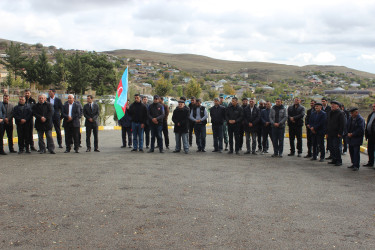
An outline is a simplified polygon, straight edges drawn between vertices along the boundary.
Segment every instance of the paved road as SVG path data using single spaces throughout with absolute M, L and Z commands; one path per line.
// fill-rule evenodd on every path
M 130 153 L 130 149 L 120 149 L 120 131 L 100 131 L 100 153 L 76 153 L 64 154 L 61 148 L 56 155 L 9 155 L 0 157 L 0 248 L 7 249 L 15 247 L 22 249 L 81 248 L 88 249 L 99 248 L 122 249 L 279 249 L 375 249 L 375 170 L 363 168 L 358 172 L 352 172 L 344 166 L 336 167 L 295 157 L 276 159 L 266 156 L 241 156 L 211 153 L 174 154 L 170 152 L 163 154 Z M 212 137 L 208 136 L 208 145 L 212 145 Z M 362 155 L 364 163 L 367 156 Z M 348 162 L 347 155 L 344 161 Z

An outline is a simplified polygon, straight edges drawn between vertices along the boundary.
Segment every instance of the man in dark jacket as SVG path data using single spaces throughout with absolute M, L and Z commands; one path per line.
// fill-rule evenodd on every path
M 282 105 L 282 101 L 279 97 L 276 100 L 276 105 L 275 105 L 271 108 L 270 115 L 270 121 L 272 128 L 272 137 L 273 143 L 274 153 L 271 157 L 282 157 L 283 151 L 284 138 L 285 130 L 285 123 L 287 119 L 287 113 L 286 108 Z
M 269 146 L 268 139 L 269 136 L 272 142 L 272 130 L 269 115 L 270 115 L 270 111 L 272 107 L 272 105 L 270 101 L 266 101 L 265 108 L 266 109 L 261 110 L 261 116 L 262 136 L 262 146 L 263 146 L 261 154 L 269 153 L 268 152 Z
M 328 117 L 331 110 L 331 106 L 328 105 L 328 101 L 326 97 L 324 97 L 321 99 L 322 107 L 322 111 L 324 111 L 326 113 L 327 117 L 327 123 L 328 121 Z M 331 143 L 330 139 L 331 138 L 327 137 L 327 143 L 326 148 L 327 146 L 327 152 L 330 151 Z M 325 158 L 328 159 L 332 159 L 331 151 L 329 157 Z
M 214 150 L 211 152 L 217 152 L 222 153 L 223 149 L 223 124 L 225 120 L 225 109 L 224 107 L 220 105 L 219 100 L 220 99 L 216 98 L 214 100 L 214 105 L 210 110 L 210 114 L 212 126 L 213 136 L 214 146 Z
M 236 154 L 239 154 L 239 136 L 240 138 L 239 129 L 240 123 L 242 122 L 243 118 L 243 111 L 241 107 L 238 103 L 238 98 L 233 96 L 232 100 L 231 105 L 228 106 L 226 110 L 226 120 L 228 125 L 229 143 L 229 154 L 233 154 L 233 137 L 235 140 L 235 150 Z
M 26 104 L 24 105 L 30 106 L 30 109 L 32 109 L 32 106 L 36 104 L 36 102 L 31 96 L 31 91 L 30 89 L 26 89 L 24 92 L 25 97 L 26 101 Z M 31 151 L 36 151 L 35 147 L 34 146 L 33 132 L 34 126 L 34 120 L 32 117 L 30 125 L 28 132 L 30 134 L 28 135 L 31 139 L 30 143 L 30 147 Z
M 181 150 L 181 140 L 182 138 L 183 147 L 185 154 L 189 153 L 188 132 L 189 116 L 190 114 L 189 109 L 185 109 L 185 101 L 181 100 L 178 101 L 178 106 L 174 111 L 172 116 L 172 120 L 174 124 L 174 129 L 176 144 L 175 151 L 174 149 L 173 153 L 179 153 Z
M 74 144 L 74 149 L 76 153 L 79 153 L 79 148 L 80 142 L 79 144 L 80 124 L 80 120 L 82 116 L 82 107 L 79 103 L 74 101 L 74 97 L 71 93 L 68 96 L 68 101 L 64 104 L 63 108 L 63 112 L 62 115 L 64 119 L 63 121 L 63 125 L 65 133 L 65 137 L 66 151 L 63 153 L 69 153 L 71 149 L 71 145 Z
M 289 132 L 290 150 L 290 154 L 287 155 L 290 156 L 294 156 L 295 154 L 295 137 L 297 140 L 297 145 L 298 157 L 301 157 L 302 151 L 302 134 L 303 120 L 305 113 L 305 108 L 299 103 L 301 103 L 301 99 L 297 97 L 295 98 L 294 99 L 294 105 L 289 106 L 288 109 L 288 120 Z
M 143 152 L 143 141 L 144 129 L 147 119 L 147 108 L 142 102 L 141 104 L 140 95 L 136 93 L 134 97 L 135 101 L 130 105 L 129 112 L 129 113 L 132 118 L 132 122 L 133 142 L 133 147 L 132 152 L 136 152 L 139 149 L 140 152 Z
M 197 152 L 206 152 L 205 148 L 206 144 L 206 127 L 208 115 L 205 107 L 201 106 L 201 99 L 197 99 L 196 102 L 195 106 L 193 108 L 190 112 L 190 121 L 194 123 L 194 130 L 196 138 L 196 143 L 198 148 Z
M 83 110 L 83 114 L 86 119 L 85 121 L 86 133 L 86 144 L 87 148 L 86 152 L 90 152 L 91 150 L 91 140 L 90 142 L 91 133 L 92 131 L 94 138 L 94 151 L 96 152 L 100 152 L 98 148 L 98 128 L 99 124 L 98 120 L 99 114 L 99 105 L 93 102 L 93 96 L 88 94 L 87 99 L 87 104 L 84 105 Z
M 16 153 L 13 146 L 13 111 L 14 107 L 13 104 L 9 103 L 9 96 L 8 94 L 4 94 L 3 99 L 3 105 L 5 109 L 4 125 L 4 129 L 2 133 L 2 135 L 0 135 L 0 140 L 2 140 L 5 133 L 6 132 L 8 139 L 8 144 L 9 152 L 12 153 Z
M 54 150 L 55 147 L 52 135 L 52 130 L 53 124 L 52 120 L 53 112 L 53 108 L 51 104 L 46 101 L 46 95 L 38 95 L 38 103 L 32 107 L 33 114 L 35 117 L 35 127 L 38 133 L 38 139 L 39 149 L 41 154 L 46 153 L 46 149 L 44 140 L 43 136 L 46 135 L 47 145 L 48 150 L 51 154 L 55 154 Z
M 0 103 L 0 154 L 2 155 L 6 155 L 6 153 L 4 151 L 3 142 L 4 128 L 4 121 L 6 113 L 5 107 L 1 101 Z
M 148 119 L 146 119 L 146 123 L 144 125 L 144 133 L 145 137 L 144 140 L 146 145 L 146 149 L 150 148 L 149 147 L 150 141 L 150 130 L 149 123 Z M 147 110 L 149 105 L 148 102 L 148 98 L 147 96 L 143 96 L 142 99 L 142 103 L 146 106 Z M 131 130 L 131 127 L 130 128 Z M 130 144 L 131 146 L 131 143 Z M 125 146 L 126 148 L 126 145 Z
M 30 153 L 29 146 L 30 148 L 30 142 L 31 138 L 29 136 L 29 127 L 31 122 L 32 116 L 32 111 L 30 107 L 31 106 L 25 105 L 26 100 L 24 96 L 20 96 L 18 106 L 14 107 L 13 114 L 17 128 L 18 142 L 19 149 L 18 154 L 22 154 L 26 148 L 26 153 Z
M 347 128 L 347 132 L 349 148 L 350 158 L 351 158 L 352 166 L 348 167 L 353 169 L 353 171 L 358 171 L 360 166 L 360 147 L 363 143 L 363 138 L 365 131 L 365 123 L 364 119 L 359 113 L 358 108 L 354 107 L 349 110 L 351 116 L 348 121 Z
M 315 111 L 310 113 L 310 117 L 308 123 L 308 129 L 311 133 L 312 135 L 312 159 L 310 160 L 317 160 L 318 150 L 320 150 L 320 162 L 324 162 L 325 156 L 324 136 L 326 133 L 327 116 L 325 112 L 321 110 L 322 108 L 322 104 L 320 103 L 316 103 L 314 104 L 315 108 Z
M 306 158 L 311 158 L 312 156 L 312 137 L 313 135 L 311 131 L 309 123 L 310 117 L 313 111 L 314 113 L 315 111 L 315 105 L 316 101 L 315 100 L 311 100 L 310 102 L 310 106 L 311 108 L 307 110 L 305 120 L 306 132 L 307 136 L 307 149 L 308 151 L 306 156 L 303 157 Z
M 163 120 L 163 126 L 162 130 L 164 138 L 165 144 L 166 149 L 169 149 L 169 138 L 168 125 L 169 107 L 164 102 L 164 97 L 160 97 L 159 100 L 161 105 L 163 105 L 165 114 Z
M 366 164 L 362 166 L 369 167 L 373 167 L 374 165 L 375 144 L 375 103 L 373 104 L 372 105 L 372 113 L 368 116 L 365 131 L 365 137 L 368 142 L 367 148 L 368 158 L 369 159 L 367 164 Z
M 258 148 L 258 152 L 263 153 L 264 149 L 263 148 L 262 137 L 263 139 L 263 127 L 262 120 L 260 119 L 257 130 L 257 134 Z M 262 99 L 260 100 L 259 101 L 259 108 L 261 114 L 262 110 L 266 109 L 266 102 Z M 267 144 L 267 151 L 269 146 L 268 143 L 268 139 L 266 140 Z
M 150 150 L 147 152 L 150 153 L 154 152 L 155 138 L 156 138 L 160 153 L 164 153 L 163 148 L 162 127 L 163 129 L 163 119 L 165 114 L 164 110 L 164 106 L 160 103 L 160 97 L 157 95 L 155 95 L 153 104 L 151 104 L 148 108 L 148 117 L 150 125 L 151 135 L 151 141 Z
M 246 146 L 247 150 L 244 154 L 250 154 L 251 151 L 253 153 L 252 154 L 256 155 L 256 148 L 257 144 L 256 142 L 258 133 L 258 128 L 260 121 L 260 109 L 255 106 L 255 102 L 254 98 L 251 98 L 249 104 L 243 111 L 244 116 L 243 117 L 244 122 L 246 126 L 245 128 L 246 140 Z M 250 150 L 250 135 L 252 139 L 252 147 L 250 152 Z
M 340 142 L 340 152 L 342 155 L 346 155 L 346 153 L 348 150 L 348 144 L 347 129 L 347 125 L 344 130 L 344 133 L 342 138 L 342 142 Z M 341 104 L 340 108 L 344 113 L 346 121 L 348 122 L 350 118 L 350 114 L 349 110 L 345 109 L 345 108 L 344 104 Z
M 60 125 L 61 127 L 61 112 L 62 114 L 63 105 L 61 101 L 62 100 L 55 96 L 56 91 L 54 89 L 50 89 L 49 92 L 49 97 L 47 98 L 47 102 L 51 103 L 54 109 L 53 118 L 53 123 L 56 133 L 57 140 L 59 147 L 59 148 L 63 148 L 62 145 L 62 141 L 61 130 Z
M 132 143 L 132 133 L 131 129 L 132 123 L 132 118 L 129 113 L 129 105 L 130 107 L 129 99 L 127 102 L 125 115 L 121 118 L 118 122 L 121 127 L 122 135 L 122 144 L 121 148 L 126 148 L 126 136 L 128 136 L 128 144 L 129 148 L 131 147 Z M 147 137 L 147 134 L 146 135 Z
M 192 147 L 193 134 L 194 126 L 195 125 L 193 121 L 189 119 L 189 146 Z M 194 109 L 196 104 L 196 99 L 195 97 L 191 97 L 190 101 L 191 101 L 189 105 L 188 106 L 188 107 L 190 111 Z
M 225 145 L 225 151 L 228 151 L 228 125 L 226 119 L 223 124 L 223 138 Z M 219 102 L 221 106 L 222 106 L 226 109 L 228 107 L 228 103 L 224 101 L 224 97 L 222 96 L 219 97 Z
M 332 157 L 332 161 L 327 163 L 332 164 L 336 166 L 341 166 L 342 164 L 342 160 L 340 150 L 340 146 L 339 144 L 343 135 L 345 126 L 346 126 L 346 121 L 344 113 L 339 109 L 340 103 L 336 101 L 331 101 L 331 110 L 328 115 L 327 132 L 327 139 L 330 143 L 330 147 L 329 149 Z
M 239 143 L 240 147 L 240 151 L 241 149 L 242 151 L 244 134 L 247 128 L 247 124 L 245 124 L 245 120 L 242 120 L 241 124 L 240 122 L 239 134 L 240 132 L 240 138 L 239 136 L 240 140 Z M 242 97 L 242 104 L 241 106 L 243 110 L 248 106 L 248 99 L 244 97 L 243 99 Z

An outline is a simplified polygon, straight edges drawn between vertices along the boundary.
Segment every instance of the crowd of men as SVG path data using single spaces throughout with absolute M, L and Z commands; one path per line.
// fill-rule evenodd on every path
M 372 107 L 373 111 L 367 118 L 367 124 L 356 107 L 347 110 L 338 101 L 331 101 L 331 107 L 325 97 L 319 102 L 311 100 L 309 109 L 305 113 L 305 109 L 301 104 L 301 99 L 295 98 L 294 103 L 286 108 L 283 104 L 281 99 L 276 99 L 276 103 L 272 106 L 271 102 L 261 100 L 257 106 L 254 98 L 243 98 L 241 105 L 235 96 L 228 105 L 222 97 L 214 99 L 214 105 L 209 110 L 201 104 L 201 100 L 192 97 L 187 107 L 185 97 L 181 97 L 177 107 L 172 114 L 176 144 L 173 154 L 183 151 L 188 154 L 193 142 L 193 130 L 196 140 L 197 152 L 206 152 L 206 124 L 210 113 L 213 136 L 213 152 L 221 153 L 226 150 L 228 154 L 239 154 L 246 147 L 244 154 L 267 154 L 269 149 L 269 138 L 273 146 L 273 152 L 272 157 L 283 157 L 285 130 L 288 123 L 289 132 L 290 152 L 288 156 L 302 157 L 302 140 L 303 126 L 306 126 L 307 140 L 307 154 L 303 157 L 323 162 L 327 159 L 332 160 L 327 163 L 337 166 L 342 166 L 342 155 L 349 151 L 352 165 L 348 167 L 356 171 L 360 168 L 360 147 L 363 143 L 364 136 L 368 143 L 368 163 L 363 166 L 374 167 L 375 133 L 375 103 Z M 70 95 L 64 104 L 55 94 L 55 90 L 50 89 L 48 98 L 44 95 L 39 95 L 37 101 L 32 98 L 30 90 L 26 90 L 23 95 L 19 97 L 18 105 L 14 106 L 9 102 L 9 95 L 5 94 L 0 105 L 0 154 L 5 155 L 2 138 L 6 132 L 8 139 L 9 153 L 18 153 L 14 150 L 13 139 L 13 119 L 17 127 L 19 154 L 35 151 L 33 136 L 33 128 L 37 131 L 39 148 L 38 152 L 42 154 L 48 152 L 55 155 L 55 146 L 52 136 L 52 128 L 55 128 L 58 146 L 62 149 L 61 122 L 65 133 L 65 153 L 69 153 L 72 147 L 77 154 L 81 146 L 80 121 L 82 114 L 85 118 L 87 152 L 91 152 L 91 132 L 94 138 L 94 151 L 99 152 L 98 144 L 99 106 L 94 102 L 91 95 L 87 95 L 87 103 L 83 106 Z M 127 110 L 124 117 L 118 121 L 122 129 L 122 147 L 132 147 L 132 152 L 143 151 L 144 138 L 149 153 L 153 153 L 156 147 L 160 153 L 164 153 L 163 136 L 165 148 L 169 148 L 168 120 L 169 112 L 168 106 L 163 103 L 163 98 L 155 95 L 152 102 L 149 106 L 147 97 L 136 94 L 132 104 L 127 103 Z
M 70 153 L 72 145 L 77 154 L 81 145 L 80 120 L 82 115 L 86 118 L 85 122 L 86 130 L 86 140 L 87 152 L 91 152 L 91 144 L 90 142 L 91 132 L 94 136 L 94 151 L 99 152 L 98 145 L 98 126 L 99 108 L 97 104 L 93 102 L 93 96 L 87 95 L 87 104 L 82 108 L 80 102 L 74 100 L 74 95 L 68 95 L 68 101 L 62 104 L 62 100 L 55 96 L 56 91 L 50 88 L 48 97 L 43 94 L 38 96 L 37 101 L 31 97 L 31 90 L 25 90 L 24 95 L 18 97 L 18 104 L 15 106 L 9 103 L 9 95 L 5 94 L 1 103 L 0 101 L 0 155 L 6 155 L 3 143 L 4 134 L 7 133 L 9 153 L 17 153 L 14 149 L 13 136 L 13 119 L 16 126 L 18 140 L 18 154 L 29 153 L 32 151 L 37 151 L 41 154 L 48 152 L 55 155 L 55 144 L 52 135 L 52 128 L 55 128 L 58 146 L 59 148 L 63 148 L 62 144 L 61 125 L 61 120 L 63 120 L 63 125 L 65 136 L 65 144 L 66 148 L 65 153 Z M 37 132 L 39 151 L 34 146 L 33 133 L 34 127 Z M 44 138 L 46 138 L 46 144 Z

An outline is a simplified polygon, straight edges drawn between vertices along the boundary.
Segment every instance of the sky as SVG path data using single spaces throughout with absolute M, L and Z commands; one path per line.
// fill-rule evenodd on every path
M 224 60 L 270 62 L 302 66 L 311 64 L 322 65 L 341 65 L 375 74 L 375 0 L 301 0 L 297 1 L 287 0 L 282 1 L 278 0 L 225 0 L 90 0 L 0 0 L 0 38 L 33 44 L 40 43 L 46 46 L 53 45 L 58 48 L 103 51 L 119 49 L 137 49 L 169 53 L 185 53 L 202 55 Z

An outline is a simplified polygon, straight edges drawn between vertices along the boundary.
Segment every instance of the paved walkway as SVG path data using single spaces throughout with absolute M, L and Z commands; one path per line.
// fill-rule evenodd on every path
M 0 156 L 0 248 L 7 249 L 15 246 L 21 249 L 81 248 L 88 249 L 100 248 L 119 249 L 275 249 L 375 249 L 375 170 L 362 167 L 358 173 L 347 169 L 349 158 L 345 155 L 343 167 L 337 167 L 296 157 L 272 158 L 268 155 L 246 156 L 211 153 L 212 136 L 208 136 L 208 153 L 196 153 L 194 146 L 190 155 L 169 153 L 131 153 L 129 148 L 120 149 L 120 131 L 100 131 L 100 153 L 85 153 L 84 147 L 79 154 L 64 154 L 62 149 L 58 149 L 56 155 L 45 154 L 15 155 Z M 174 144 L 174 134 L 170 131 L 172 148 Z M 361 155 L 363 164 L 367 159 L 367 155 Z M 289 150 L 286 139 L 285 154 Z

